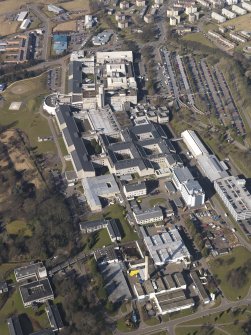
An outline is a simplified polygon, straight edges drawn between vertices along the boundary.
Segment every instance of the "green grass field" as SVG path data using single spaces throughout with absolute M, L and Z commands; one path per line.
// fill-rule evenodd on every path
M 19 291 L 15 290 L 14 292 L 9 298 L 4 306 L 0 311 L 0 334 L 3 335 L 7 335 L 9 334 L 8 329 L 6 322 L 6 320 L 9 316 L 14 314 L 23 315 L 27 316 L 31 322 L 33 330 L 34 331 L 49 327 L 49 323 L 43 306 L 39 308 L 38 312 L 41 312 L 41 316 L 40 313 L 35 314 L 35 312 L 31 309 L 33 308 L 24 308 Z M 25 330 L 24 328 L 25 333 L 27 333 Z
M 104 246 L 108 246 L 112 244 L 112 243 L 106 228 L 105 228 L 91 234 L 95 237 L 95 244 L 90 248 L 89 249 L 88 244 L 85 244 L 85 246 L 84 250 L 87 252 L 91 250 L 94 250 L 102 248 Z M 83 242 L 86 243 L 87 239 L 88 238 L 85 234 L 83 237 Z
M 21 235 L 29 237 L 32 236 L 32 233 L 28 226 L 26 222 L 21 220 L 16 220 L 11 222 L 6 225 L 6 230 L 9 235 Z
M 62 154 L 63 156 L 68 155 L 68 152 L 63 139 L 61 136 L 59 139 L 58 137 L 58 140 Z
M 167 201 L 166 199 L 162 198 L 153 198 L 149 200 L 149 203 L 150 207 L 153 207 L 157 205 L 165 205 Z
M 196 42 L 212 48 L 216 48 L 215 47 L 212 42 L 211 42 L 200 32 L 196 33 L 194 33 L 185 35 L 182 39 L 186 41 Z
M 221 281 L 220 285 L 226 297 L 231 300 L 236 300 L 240 295 L 243 299 L 247 294 L 251 284 L 251 273 L 249 273 L 247 283 L 241 287 L 237 288 L 237 287 L 233 288 L 229 280 L 228 279 L 228 275 L 230 271 L 235 269 L 242 268 L 246 262 L 250 260 L 251 255 L 249 251 L 243 247 L 237 247 L 229 254 L 225 256 L 220 256 L 216 258 L 210 263 L 210 267 L 214 275 Z M 222 260 L 222 263 L 217 260 Z
M 116 204 L 108 206 L 104 209 L 103 213 L 95 213 L 91 214 L 88 218 L 89 221 L 101 219 L 103 217 L 107 219 L 117 219 L 117 221 L 120 226 L 120 230 L 122 234 L 122 242 L 126 242 L 138 239 L 138 235 L 134 232 L 132 228 L 128 223 L 124 216 L 124 207 L 121 206 L 117 204 Z
M 50 136 L 51 132 L 46 119 L 41 116 L 38 112 L 44 97 L 48 93 L 46 85 L 46 75 L 42 75 L 35 78 L 19 81 L 9 86 L 2 95 L 4 98 L 4 102 L 0 110 L 0 125 L 8 125 L 13 128 L 19 128 L 27 134 L 29 138 L 31 146 L 37 146 L 39 151 L 43 153 L 48 152 L 56 153 L 56 148 L 54 143 L 49 141 L 47 142 L 38 142 L 37 140 L 38 136 Z M 9 105 L 15 101 L 22 102 L 22 105 L 19 111 L 13 111 L 9 110 Z
M 176 327 L 175 332 L 176 335 L 190 335 L 194 334 L 194 333 L 198 335 L 203 334 L 217 335 L 222 334 L 226 334 L 226 331 L 230 335 L 247 335 L 242 328 L 245 323 L 248 322 L 251 316 L 250 311 L 250 307 L 245 307 L 245 306 L 238 309 L 231 310 L 231 309 L 224 311 L 220 313 L 215 313 L 211 315 L 189 321 L 181 324 Z M 204 325 L 208 325 L 213 327 L 211 333 L 209 330 L 208 334 L 205 329 Z
M 213 335 L 225 335 L 227 334 L 223 331 L 218 330 L 220 329 L 214 329 L 210 331 L 206 332 L 207 331 L 202 328 L 204 327 L 192 327 L 194 326 L 188 327 L 182 327 L 178 326 L 180 327 L 176 327 L 175 332 L 176 335 L 189 335 L 194 334 L 198 335 L 202 334 L 204 335 L 208 334 Z
M 13 263 L 5 263 L 0 265 L 0 279 L 6 279 L 9 275 L 10 272 L 14 273 L 13 272 L 12 270 L 13 270 L 21 264 Z
M 132 228 L 128 223 L 124 216 L 124 207 L 121 206 L 117 204 L 113 204 L 115 205 L 111 205 L 105 209 L 104 213 L 104 217 L 108 219 L 110 218 L 112 219 L 116 219 L 120 222 L 121 226 L 120 228 L 122 228 L 124 235 L 122 237 L 122 242 L 126 242 L 139 239 L 138 238 L 138 235 L 134 232 Z
M 126 325 L 125 320 L 125 319 L 123 316 L 121 319 L 117 320 L 116 325 L 118 330 L 122 332 L 130 332 L 136 329 L 132 329 Z

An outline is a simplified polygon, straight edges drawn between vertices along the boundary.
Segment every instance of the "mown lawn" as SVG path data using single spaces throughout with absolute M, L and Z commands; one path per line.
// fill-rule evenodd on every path
M 251 260 L 251 256 L 250 252 L 246 248 L 242 247 L 238 247 L 233 249 L 231 253 L 225 256 L 220 256 L 211 261 L 210 266 L 212 271 L 216 278 L 220 280 L 220 285 L 226 297 L 231 300 L 237 300 L 239 296 L 243 298 L 247 294 L 251 284 L 251 273 L 250 269 L 247 276 L 248 280 L 243 286 L 235 287 L 232 286 L 228 278 L 230 271 L 240 269 L 244 267 L 246 262 Z
M 128 327 L 125 322 L 125 318 L 123 316 L 121 319 L 117 320 L 117 321 L 116 325 L 118 330 L 122 332 L 130 332 L 135 330 L 135 329 Z
M 63 137 L 59 137 L 61 138 L 58 138 L 58 140 L 62 154 L 63 156 L 68 155 L 68 152 L 64 142 Z
M 167 201 L 166 199 L 162 198 L 153 198 L 149 200 L 149 203 L 150 207 L 153 207 L 157 205 L 165 205 Z
M 106 219 L 116 219 L 122 236 L 122 242 L 126 242 L 136 240 L 138 239 L 138 235 L 133 231 L 133 229 L 128 223 L 125 217 L 124 212 L 124 207 L 118 204 L 114 204 L 107 207 L 106 207 L 102 213 L 94 213 L 90 215 L 89 214 L 88 221 L 91 221 L 98 220 L 104 217 Z
M 90 250 L 94 250 L 102 248 L 104 246 L 108 246 L 112 244 L 112 243 L 106 228 L 105 228 L 98 231 L 94 232 L 89 235 L 85 235 L 83 238 L 83 242 L 85 243 L 85 247 L 84 249 L 86 252 Z M 95 241 L 93 246 L 91 248 L 89 247 L 87 242 L 88 238 L 88 236 L 92 237 L 94 241 Z
M 183 328 L 179 326 L 175 328 L 175 335 L 189 335 L 194 334 L 198 335 L 202 334 L 219 335 L 226 335 L 226 333 L 217 329 L 208 330 L 208 333 L 205 333 L 205 329 L 202 329 L 204 328 L 200 326 L 198 327 L 192 327 L 194 326 L 188 327 L 183 327 Z M 233 335 L 235 334 L 230 334 Z
M 29 319 L 31 323 L 30 327 L 32 327 L 32 331 L 43 329 L 49 327 L 49 324 L 47 316 L 43 306 L 39 308 L 38 312 L 36 313 L 30 308 L 24 308 L 19 291 L 20 290 L 15 290 L 13 294 L 9 298 L 4 306 L 0 311 L 0 335 L 7 335 L 9 334 L 7 325 L 6 321 L 8 317 L 14 314 L 22 315 L 23 318 Z
M 183 323 L 177 326 L 175 330 L 176 335 L 188 335 L 194 334 L 194 332 L 198 335 L 202 334 L 206 334 L 205 329 L 205 325 L 209 326 L 208 327 L 208 334 L 213 335 L 226 334 L 226 331 L 230 335 L 242 335 L 246 334 L 243 329 L 243 325 L 250 319 L 250 312 L 245 306 L 238 309 L 238 308 L 232 309 L 234 310 L 229 309 L 220 313 L 215 313 L 211 315 L 206 316 Z M 210 329 L 212 329 L 210 333 Z
M 196 42 L 212 48 L 216 48 L 215 47 L 212 42 L 211 42 L 200 32 L 196 33 L 194 33 L 185 35 L 183 38 L 183 40 L 194 42 Z
M 128 223 L 125 217 L 124 212 L 124 207 L 121 206 L 117 204 L 113 204 L 115 205 L 111 205 L 105 209 L 104 213 L 104 217 L 107 219 L 111 218 L 112 219 L 116 219 L 117 221 L 121 226 L 119 227 L 122 234 L 122 242 L 126 242 L 138 239 L 138 235 L 133 231 L 133 229 Z
M 38 142 L 38 136 L 42 137 L 45 136 L 51 136 L 50 128 L 49 128 L 47 120 L 38 113 L 44 97 L 48 92 L 46 85 L 46 74 L 37 77 L 19 81 L 9 86 L 2 95 L 3 95 L 4 101 L 3 105 L 0 110 L 0 124 L 4 125 L 8 125 L 13 128 L 19 128 L 27 134 L 29 138 L 31 146 L 37 146 L 39 151 L 43 153 L 48 152 L 56 153 L 56 148 L 54 143 L 50 141 L 46 142 Z M 9 110 L 9 107 L 12 102 L 22 102 L 21 110 L 15 111 Z

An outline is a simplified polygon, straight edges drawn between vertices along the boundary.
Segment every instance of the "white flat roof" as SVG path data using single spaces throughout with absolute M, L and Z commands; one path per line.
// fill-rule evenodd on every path
M 228 176 L 228 174 L 226 170 L 227 169 L 226 165 L 221 164 L 221 163 L 216 156 L 212 155 L 201 155 L 197 157 L 198 164 L 203 171 L 203 172 L 208 178 L 211 182 L 213 182 L 218 179 L 223 178 Z
M 251 212 L 251 195 L 245 186 L 246 182 L 245 180 L 234 176 L 229 176 L 215 181 L 215 185 L 217 185 L 225 195 L 230 203 L 237 213 Z
M 144 227 L 140 227 L 144 237 L 144 241 L 149 252 L 156 265 L 162 265 L 166 263 L 174 263 L 185 259 L 186 258 L 190 259 L 190 255 L 177 229 L 175 228 L 161 234 L 157 234 L 152 236 L 146 236 Z

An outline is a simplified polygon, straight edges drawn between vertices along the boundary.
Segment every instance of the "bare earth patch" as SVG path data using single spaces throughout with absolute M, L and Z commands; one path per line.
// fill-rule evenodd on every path
M 64 22 L 57 25 L 53 30 L 54 32 L 67 31 L 76 31 L 77 27 L 76 26 L 76 20 L 71 21 L 65 22 Z

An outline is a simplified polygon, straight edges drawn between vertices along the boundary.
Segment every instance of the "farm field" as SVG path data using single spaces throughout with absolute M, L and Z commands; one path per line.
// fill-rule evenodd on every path
M 59 5 L 66 10 L 70 11 L 73 10 L 82 10 L 89 11 L 89 0 L 74 0 L 72 1 L 64 2 L 57 4 Z
M 0 25 L 1 27 L 0 32 L 0 36 L 5 36 L 7 35 L 16 33 L 17 30 L 20 23 L 21 22 L 15 21 L 11 21 L 7 20 L 4 16 L 0 16 Z M 1 7 L 0 5 L 0 9 L 1 11 Z
M 42 0 L 32 0 L 33 5 L 34 4 L 41 5 L 41 3 L 44 5 L 51 4 L 55 4 L 67 10 L 84 10 L 89 11 L 89 0 L 76 0 L 70 1 L 63 3 L 61 3 L 57 0 L 45 0 L 42 2 L 40 1 Z M 14 12 L 19 10 L 24 6 L 32 2 L 29 0 L 3 0 L 1 1 L 0 10 L 0 15 Z
M 66 31 L 76 31 L 76 20 L 72 20 L 74 21 L 70 21 L 61 23 L 54 27 L 53 31 L 55 32 Z
M 251 13 L 248 13 L 248 14 L 241 16 L 235 18 L 231 20 L 229 20 L 222 24 L 222 26 L 233 26 L 235 27 L 235 31 L 244 30 L 250 31 L 248 30 L 250 30 L 251 14 Z

